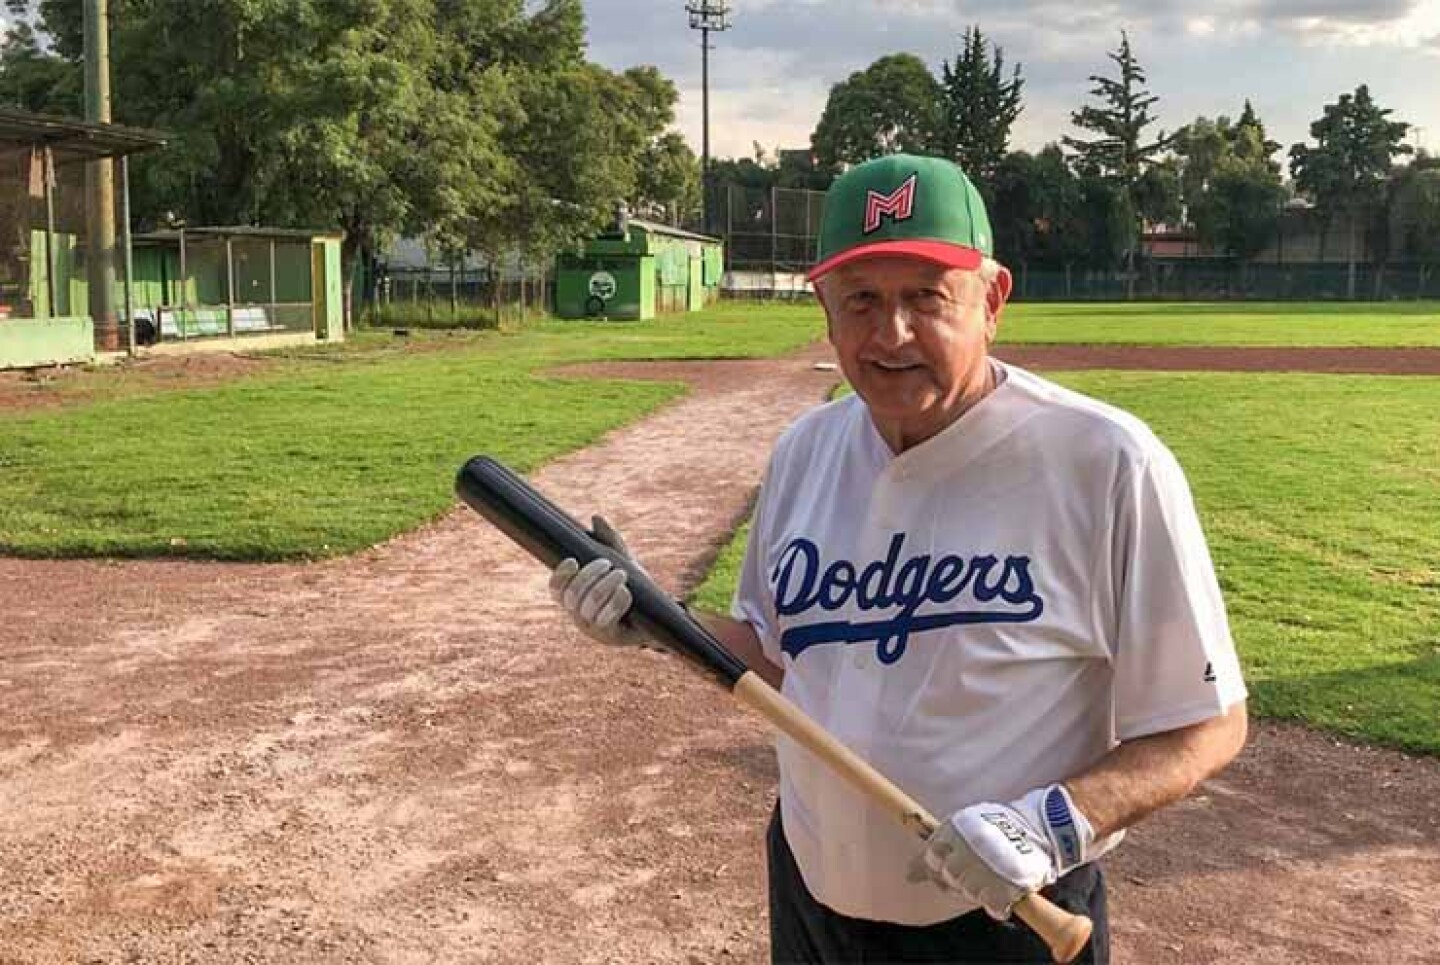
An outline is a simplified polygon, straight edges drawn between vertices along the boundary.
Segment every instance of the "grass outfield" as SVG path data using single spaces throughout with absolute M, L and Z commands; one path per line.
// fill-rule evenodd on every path
M 159 392 L 115 373 L 114 386 L 98 390 L 99 398 L 44 412 L 0 411 L 0 552 L 28 556 L 185 556 L 235 560 L 315 558 L 358 550 L 421 524 L 453 506 L 452 476 L 467 456 L 486 451 L 525 471 L 635 419 L 684 391 L 679 385 L 543 378 L 531 373 L 550 365 L 585 360 L 666 357 L 708 358 L 781 354 L 820 335 L 814 312 L 757 313 L 749 306 L 726 306 L 694 317 L 647 323 L 547 323 L 518 334 L 476 333 L 430 336 L 436 351 L 398 351 L 390 335 L 367 334 L 351 345 L 290 352 L 268 374 L 209 389 Z
M 1133 411 L 1149 422 L 1175 451 L 1186 468 L 1210 540 L 1257 713 L 1298 720 L 1357 738 L 1440 755 L 1440 432 L 1440 379 L 1302 375 L 1174 374 L 1089 372 L 1064 374 L 1059 381 Z M 738 540 L 728 548 L 695 599 L 699 604 L 725 610 L 742 549 Z
M 1399 302 L 1383 304 L 1357 303 L 1088 303 L 1084 304 L 1018 303 L 1007 308 L 1000 327 L 1000 343 L 1198 345 L 1223 346 L 1440 346 L 1440 304 L 1419 302 Z
M 1354 346 L 1391 347 L 1440 347 L 1440 302 L 1358 303 L 1021 303 L 1007 307 L 999 330 L 1000 343 L 1061 344 L 1143 344 L 1150 345 L 1335 347 Z M 822 325 L 820 310 L 815 304 L 791 305 L 727 303 L 726 311 L 792 324 L 796 318 L 812 318 L 818 330 Z
M 1440 347 L 1440 302 L 1355 303 L 1021 303 L 1007 307 L 1000 327 L 999 342 L 1042 344 L 1118 344 L 1248 346 L 1307 346 Z M 819 306 L 727 303 L 726 310 L 789 322 L 798 316 L 813 318 L 817 328 L 822 325 Z

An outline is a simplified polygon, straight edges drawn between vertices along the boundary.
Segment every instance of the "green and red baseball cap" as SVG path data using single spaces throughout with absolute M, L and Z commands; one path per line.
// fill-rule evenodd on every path
M 915 256 L 949 268 L 978 269 L 984 257 L 993 256 L 993 236 L 984 203 L 973 183 L 957 165 L 943 158 L 897 154 L 863 162 L 839 176 L 828 189 L 820 228 L 818 260 L 807 276 L 811 282 L 839 266 L 860 258 L 883 255 Z

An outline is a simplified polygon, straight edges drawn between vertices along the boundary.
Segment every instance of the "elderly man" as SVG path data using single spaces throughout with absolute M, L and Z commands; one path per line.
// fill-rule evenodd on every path
M 779 439 L 763 482 L 731 617 L 706 617 L 709 629 L 806 712 L 933 812 L 950 816 L 924 845 L 789 740 L 779 740 L 780 793 L 768 836 L 772 959 L 776 963 L 1047 962 L 1047 948 L 1009 915 L 1019 897 L 1036 888 L 1097 924 L 1082 961 L 1108 961 L 1104 883 L 1094 860 L 1119 843 L 1126 827 L 1186 794 L 1237 755 L 1246 734 L 1245 692 L 1214 571 L 1184 476 L 1170 452 L 1138 419 L 990 357 L 989 349 L 1011 290 L 1011 274 L 992 259 L 992 238 L 983 201 L 965 174 L 945 159 L 896 155 L 861 164 L 837 179 L 827 196 L 814 282 L 840 366 L 856 394 L 807 414 Z M 552 592 L 588 633 L 608 643 L 640 643 L 624 616 L 631 602 L 623 574 L 602 558 L 582 569 L 566 560 L 552 574 Z M 597 519 L 597 534 L 619 546 L 619 538 Z

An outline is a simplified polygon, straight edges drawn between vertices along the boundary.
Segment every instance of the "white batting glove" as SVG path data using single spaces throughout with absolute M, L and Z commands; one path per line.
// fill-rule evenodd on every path
M 1024 896 L 1056 881 L 1059 877 L 1094 857 L 1095 835 L 1088 819 L 1077 809 L 1064 786 L 1057 784 L 1031 791 L 1022 798 L 1008 804 L 982 803 L 966 807 L 941 824 L 929 839 L 921 858 L 927 876 L 941 886 L 955 891 L 982 906 L 993 919 L 1007 920 L 1014 904 Z
M 593 639 L 611 646 L 645 646 L 649 638 L 624 619 L 632 604 L 632 596 L 627 586 L 627 573 L 607 559 L 600 556 L 583 567 L 573 557 L 561 561 L 552 572 L 549 587 L 552 597 L 571 617 L 580 629 Z M 629 552 L 623 540 L 604 518 L 597 515 L 592 518 L 592 534 L 597 540 L 627 556 Z

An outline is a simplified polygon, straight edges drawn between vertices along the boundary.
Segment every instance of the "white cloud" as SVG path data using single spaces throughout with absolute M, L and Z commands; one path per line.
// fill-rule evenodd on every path
M 1384 46 L 1407 48 L 1424 47 L 1440 30 L 1440 0 L 1423 0 L 1393 19 L 1366 22 L 1322 16 L 1298 17 L 1293 22 L 1293 29 L 1308 43 L 1363 47 Z

